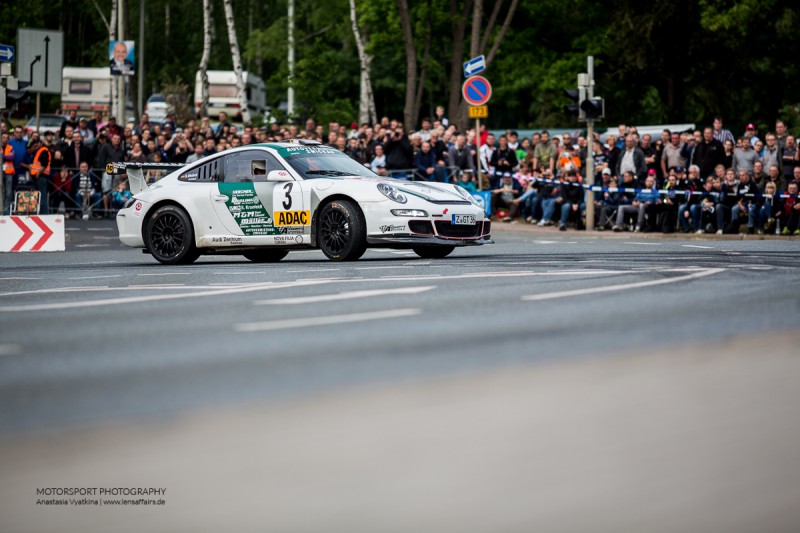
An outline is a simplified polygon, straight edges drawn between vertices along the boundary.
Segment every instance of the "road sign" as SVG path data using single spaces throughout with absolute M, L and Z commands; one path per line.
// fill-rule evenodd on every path
M 486 69 L 485 56 L 481 55 L 471 59 L 463 64 L 465 77 L 469 77 L 478 74 Z
M 488 106 L 484 105 L 482 106 L 469 106 L 469 119 L 476 118 L 474 119 L 483 118 L 488 118 Z
M 487 79 L 481 76 L 472 76 L 466 80 L 462 86 L 462 95 L 468 104 L 474 106 L 481 106 L 487 103 L 491 97 L 492 91 L 491 85 Z
M 0 62 L 14 62 L 15 56 L 15 48 L 10 45 L 0 44 Z
M 43 215 L 41 216 L 6 216 L 0 217 L 0 252 L 26 252 L 65 251 L 65 227 L 63 215 Z
M 63 32 L 59 31 L 19 28 L 18 32 L 17 45 L 17 78 L 21 81 L 30 82 L 29 91 L 34 92 L 60 94 L 62 89 L 63 49 Z

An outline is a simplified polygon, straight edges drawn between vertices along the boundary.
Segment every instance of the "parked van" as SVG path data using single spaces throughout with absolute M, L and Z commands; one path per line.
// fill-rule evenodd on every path
M 209 83 L 209 103 L 208 112 L 209 116 L 214 116 L 221 112 L 225 112 L 229 117 L 235 120 L 241 120 L 242 114 L 237 96 L 235 71 L 217 71 L 209 70 L 207 72 Z M 251 116 L 264 113 L 266 106 L 265 84 L 261 78 L 244 70 L 243 75 L 245 86 L 247 105 Z M 196 76 L 195 92 L 195 112 L 199 113 L 202 96 L 202 88 L 199 70 Z
M 116 82 L 116 77 L 112 76 L 108 67 L 93 68 L 89 67 L 64 67 L 62 73 L 61 113 L 66 114 L 71 110 L 77 110 L 79 115 L 89 115 L 95 111 L 101 111 L 105 118 L 109 116 L 112 100 L 112 84 Z M 133 114 L 133 103 L 129 98 L 126 107 L 126 114 Z

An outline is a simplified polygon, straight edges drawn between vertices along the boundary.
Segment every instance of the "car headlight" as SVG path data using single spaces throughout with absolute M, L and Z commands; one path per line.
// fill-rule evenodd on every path
M 406 196 L 399 190 L 395 187 L 384 183 L 380 183 L 376 186 L 380 192 L 388 198 L 396 202 L 403 204 L 407 202 Z
M 416 209 L 395 209 L 390 211 L 394 216 L 407 217 L 427 217 L 428 215 L 427 211 Z
M 455 185 L 456 190 L 466 199 L 471 202 L 475 207 L 481 207 L 481 206 L 472 194 L 471 194 L 465 189 L 459 185 Z

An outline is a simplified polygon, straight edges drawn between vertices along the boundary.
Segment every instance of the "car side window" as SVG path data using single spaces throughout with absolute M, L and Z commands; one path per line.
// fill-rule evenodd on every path
M 230 183 L 251 182 L 265 182 L 267 174 L 273 170 L 286 170 L 283 166 L 273 155 L 261 150 L 250 150 L 228 155 L 225 160 L 225 181 Z
M 222 158 L 214 158 L 214 159 L 206 163 L 193 168 L 187 172 L 180 175 L 178 179 L 181 181 L 198 182 L 218 182 L 224 180 L 223 163 Z

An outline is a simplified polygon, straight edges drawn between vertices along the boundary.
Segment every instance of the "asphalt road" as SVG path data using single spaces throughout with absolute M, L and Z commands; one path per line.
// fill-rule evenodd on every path
M 110 427 L 148 428 L 150 440 L 166 433 L 165 423 L 222 411 L 231 415 L 259 407 L 273 410 L 366 389 L 378 393 L 438 380 L 473 379 L 461 388 L 461 401 L 482 384 L 481 376 L 566 368 L 583 364 L 619 365 L 620 360 L 657 364 L 652 371 L 682 383 L 678 355 L 723 357 L 749 338 L 744 359 L 750 366 L 758 352 L 784 357 L 793 354 L 800 314 L 800 242 L 784 240 L 704 240 L 614 237 L 505 228 L 495 234 L 497 245 L 458 250 L 445 260 L 423 260 L 406 251 L 369 251 L 360 262 L 329 263 L 319 251 L 297 251 L 278 264 L 254 264 L 236 257 L 202 258 L 192 266 L 165 267 L 142 253 L 119 246 L 109 223 L 75 223 L 65 254 L 3 255 L 0 276 L 0 442 L 7 443 L 5 456 L 21 454 L 42 436 L 107 453 L 104 439 L 68 441 L 85 432 Z M 792 359 L 772 366 L 758 387 L 786 387 L 788 397 L 798 389 Z M 628 408 L 647 396 L 647 376 L 625 388 Z M 776 472 L 795 453 L 780 449 L 770 466 Z M 438 529 L 467 530 L 482 522 L 466 521 L 459 528 L 444 520 Z M 524 516 L 506 523 L 507 530 L 527 530 Z M 797 525 L 782 506 L 758 508 L 777 510 L 789 526 Z M 692 415 L 693 405 L 682 405 L 671 417 Z M 358 521 L 326 522 L 357 530 Z M 590 410 L 572 420 L 585 422 L 597 415 Z M 624 522 L 600 522 L 613 531 L 625 526 Z M 797 420 L 782 428 L 797 434 Z M 332 508 L 330 517 L 342 517 L 342 508 Z M 570 399 L 560 396 L 558 402 L 569 410 Z M 566 387 L 579 381 L 561 375 Z M 406 523 L 417 529 L 433 522 Z M 246 421 L 231 431 L 248 431 Z M 615 403 L 608 412 L 619 413 L 622 407 Z M 703 424 L 689 416 L 695 430 Z M 697 386 L 721 387 L 716 381 Z M 483 390 L 489 406 L 493 395 Z

